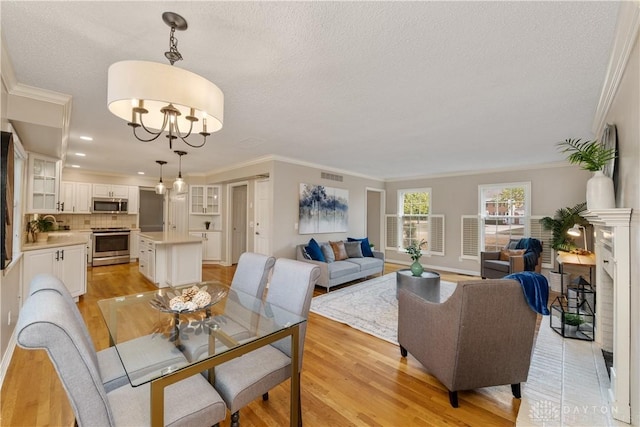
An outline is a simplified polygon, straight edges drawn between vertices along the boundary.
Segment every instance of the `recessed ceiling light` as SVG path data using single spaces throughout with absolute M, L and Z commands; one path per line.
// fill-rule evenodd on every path
M 78 165 L 74 165 L 76 164 L 70 166 L 73 168 L 80 168 L 80 166 Z
M 87 141 L 93 141 L 93 138 L 89 136 L 80 136 L 80 139 Z
M 144 172 L 141 171 L 137 172 L 139 175 L 143 175 L 146 173 Z
M 76 151 L 75 155 L 81 157 L 85 157 L 86 155 L 85 153 L 77 152 Z

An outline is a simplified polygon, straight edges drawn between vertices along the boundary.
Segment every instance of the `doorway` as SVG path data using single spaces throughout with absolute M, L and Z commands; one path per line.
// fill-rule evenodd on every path
M 384 236 L 385 237 L 383 225 L 385 209 L 385 194 L 384 190 L 371 188 L 366 188 L 366 229 L 365 231 L 370 243 L 375 245 L 376 249 L 383 252 L 386 245 L 385 244 Z
M 241 254 L 247 250 L 247 198 L 248 192 L 246 183 L 230 185 L 231 213 L 231 264 L 237 264 Z

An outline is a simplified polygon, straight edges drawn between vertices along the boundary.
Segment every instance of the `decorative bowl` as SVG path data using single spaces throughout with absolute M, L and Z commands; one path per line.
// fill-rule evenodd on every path
M 151 306 L 160 311 L 170 313 L 191 313 L 206 309 L 223 299 L 228 294 L 228 289 L 220 285 L 204 282 L 193 286 L 180 289 L 173 289 L 168 291 L 163 295 L 157 295 L 149 301 Z

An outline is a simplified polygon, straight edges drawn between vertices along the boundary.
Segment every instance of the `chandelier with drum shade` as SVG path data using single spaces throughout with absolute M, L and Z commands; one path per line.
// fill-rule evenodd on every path
M 137 139 L 144 142 L 154 141 L 166 131 L 169 142 L 169 148 L 173 150 L 173 141 L 177 139 L 196 149 L 205 145 L 207 136 L 221 129 L 223 124 L 224 95 L 216 85 L 199 75 L 172 65 L 183 58 L 177 47 L 178 42 L 174 35 L 176 30 L 182 31 L 187 29 L 187 21 L 181 16 L 172 12 L 164 12 L 162 16 L 164 22 L 171 28 L 169 41 L 170 49 L 165 54 L 171 65 L 145 61 L 129 60 L 117 62 L 110 66 L 108 72 L 108 108 L 116 116 L 127 121 Z M 199 143 L 193 141 L 194 133 L 203 136 Z

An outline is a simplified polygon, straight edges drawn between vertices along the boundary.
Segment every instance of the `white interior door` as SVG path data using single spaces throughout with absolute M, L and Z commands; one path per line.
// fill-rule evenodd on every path
M 231 261 L 235 265 L 238 261 L 241 254 L 246 251 L 247 246 L 246 242 L 247 240 L 247 184 L 235 186 L 231 187 L 232 211 L 231 215 L 232 221 L 232 246 L 231 251 L 232 257 Z
M 271 228 L 270 201 L 270 184 L 269 180 L 260 180 L 256 182 L 255 193 L 255 226 L 254 230 L 255 234 L 254 239 L 254 252 L 269 255 L 271 254 L 270 244 Z

